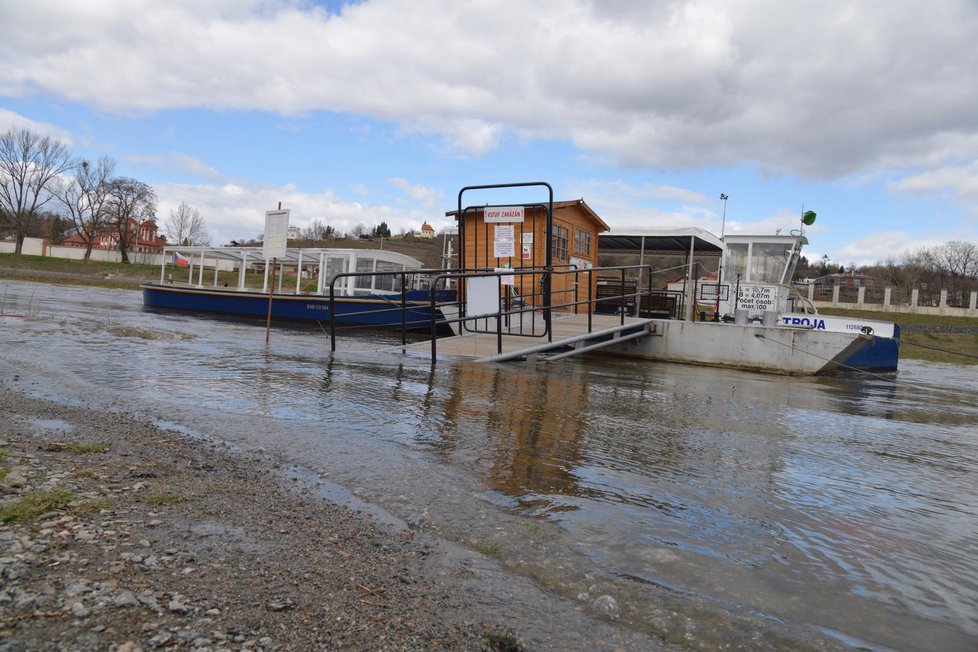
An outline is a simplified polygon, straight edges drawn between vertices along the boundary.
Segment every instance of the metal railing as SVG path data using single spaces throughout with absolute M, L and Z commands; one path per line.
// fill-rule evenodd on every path
M 650 265 L 626 265 L 620 266 L 583 269 L 554 270 L 542 269 L 508 269 L 503 271 L 453 272 L 440 274 L 433 279 L 431 287 L 434 292 L 444 283 L 454 280 L 460 290 L 467 279 L 496 278 L 496 295 L 499 301 L 494 306 L 495 310 L 476 315 L 465 315 L 466 303 L 460 300 L 458 306 L 459 314 L 452 318 L 437 319 L 435 295 L 431 299 L 430 333 L 432 362 L 437 358 L 437 327 L 441 324 L 458 324 L 457 332 L 495 334 L 497 354 L 502 352 L 503 335 L 521 337 L 547 338 L 548 343 L 553 341 L 552 314 L 554 310 L 572 310 L 575 314 L 585 305 L 587 318 L 587 333 L 593 332 L 593 317 L 597 300 L 595 293 L 597 275 L 616 271 L 620 293 L 602 299 L 620 301 L 623 306 L 634 306 L 636 316 L 641 305 L 640 295 L 646 294 L 627 282 L 627 272 L 640 275 L 646 274 L 651 282 L 652 270 Z M 521 295 L 523 304 L 515 308 L 505 300 L 508 294 L 504 289 L 515 282 L 516 277 L 521 279 L 520 287 L 543 288 L 538 295 L 535 291 L 527 295 Z M 572 280 L 565 289 L 553 290 L 555 277 L 559 277 L 571 276 Z M 626 317 L 631 310 L 621 308 L 618 312 L 621 326 L 625 324 Z M 541 315 L 544 330 L 537 331 L 535 321 L 538 311 Z M 525 302 L 527 297 L 537 298 L 543 299 L 540 305 Z M 569 295 L 569 300 L 554 302 L 554 295 Z M 581 299 L 582 276 L 587 296 Z M 525 328 L 525 315 L 530 315 L 530 329 Z M 525 276 L 530 278 L 529 285 L 522 281 Z M 482 330 L 477 324 L 481 321 L 486 325 Z M 504 320 L 508 326 L 504 331 Z M 517 328 L 511 327 L 515 321 Z
M 343 318 L 374 317 L 399 311 L 401 343 L 407 344 L 407 330 L 412 329 L 424 329 L 429 325 L 428 312 L 430 298 L 431 314 L 432 319 L 438 312 L 437 306 L 454 303 L 454 299 L 449 300 L 448 295 L 453 291 L 446 289 L 439 294 L 433 284 L 426 298 L 408 300 L 409 294 L 417 284 L 416 280 L 420 277 L 437 275 L 444 270 L 438 269 L 423 269 L 381 272 L 350 272 L 337 274 L 331 279 L 329 287 L 329 314 L 331 351 L 336 351 L 336 298 L 356 298 L 356 295 L 337 295 L 336 286 L 338 281 L 350 278 L 361 278 L 394 277 L 400 287 L 397 294 L 383 294 L 367 288 L 358 288 L 364 292 L 363 297 L 375 300 L 389 299 L 391 305 L 387 307 L 374 307 L 360 311 L 344 312 Z M 408 320 L 409 310 L 425 309 L 413 320 Z

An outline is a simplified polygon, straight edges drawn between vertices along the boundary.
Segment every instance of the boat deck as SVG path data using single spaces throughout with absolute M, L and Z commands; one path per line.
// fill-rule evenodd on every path
M 542 336 L 530 336 L 526 334 L 503 334 L 500 340 L 496 333 L 466 333 L 462 335 L 438 339 L 435 344 L 437 358 L 447 358 L 488 362 L 518 359 L 533 359 L 537 356 L 544 356 L 550 361 L 647 335 L 652 331 L 654 320 L 626 317 L 623 324 L 620 316 L 610 315 L 591 315 L 591 331 L 588 331 L 588 316 L 584 314 L 555 314 L 552 319 L 552 339 Z M 430 355 L 433 346 L 430 340 L 399 347 L 406 351 Z M 543 333 L 542 321 L 536 325 L 536 333 Z

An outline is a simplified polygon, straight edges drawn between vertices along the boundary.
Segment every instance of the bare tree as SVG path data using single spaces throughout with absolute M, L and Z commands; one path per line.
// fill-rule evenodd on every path
M 175 244 L 186 246 L 205 246 L 210 244 L 210 237 L 207 231 L 205 222 L 199 211 L 182 201 L 176 209 L 172 210 L 164 226 L 164 231 L 169 241 Z
M 888 283 L 901 288 L 909 296 L 912 291 L 918 284 L 932 275 L 934 267 L 930 251 L 926 248 L 911 252 L 904 253 L 899 260 L 889 259 L 884 264 L 884 280 Z
M 54 193 L 64 207 L 74 229 L 86 243 L 84 259 L 89 260 L 97 235 L 105 230 L 109 217 L 107 209 L 107 201 L 109 197 L 110 183 L 116 164 L 114 160 L 108 157 L 103 157 L 93 164 L 85 159 L 75 167 L 74 177 L 60 179 L 55 186 Z
M 154 190 L 147 184 L 131 178 L 119 178 L 109 182 L 110 196 L 107 203 L 111 222 L 122 258 L 122 263 L 130 263 L 128 253 L 138 241 L 140 228 L 146 220 L 155 220 L 156 206 L 156 198 Z
M 15 253 L 20 254 L 29 228 L 36 220 L 40 210 L 52 197 L 51 191 L 55 179 L 73 166 L 72 153 L 66 144 L 24 129 L 17 130 L 11 129 L 0 136 L 0 222 L 8 222 L 16 233 Z
M 970 242 L 958 241 L 949 241 L 942 245 L 933 248 L 931 252 L 934 263 L 939 270 L 951 277 L 973 278 L 978 276 L 978 246 Z

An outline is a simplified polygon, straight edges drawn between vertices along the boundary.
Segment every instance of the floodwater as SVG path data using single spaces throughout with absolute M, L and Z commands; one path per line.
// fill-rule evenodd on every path
M 978 649 L 978 368 L 905 361 L 898 375 L 796 378 L 624 360 L 569 359 L 550 365 L 431 362 L 391 351 L 397 336 L 343 332 L 335 355 L 321 330 L 274 328 L 266 348 L 264 324 L 143 311 L 139 292 L 0 281 L 1 312 L 25 317 L 0 317 L 0 375 L 33 383 L 31 391 L 60 400 L 136 411 L 172 429 L 219 438 L 241 448 L 274 448 L 302 469 L 399 519 L 485 554 L 585 607 L 600 594 L 614 595 L 621 609 L 620 626 L 665 630 L 685 626 L 692 641 L 716 647 L 760 621 L 774 623 L 801 638 L 874 649 Z

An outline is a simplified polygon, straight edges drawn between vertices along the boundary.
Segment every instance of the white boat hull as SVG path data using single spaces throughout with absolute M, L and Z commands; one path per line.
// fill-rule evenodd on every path
M 750 370 L 793 375 L 811 375 L 833 371 L 838 368 L 857 351 L 869 343 L 869 338 L 858 333 L 831 332 L 773 326 L 727 324 L 710 322 L 693 322 L 674 320 L 656 320 L 651 336 L 631 340 L 605 349 L 603 352 L 635 358 L 712 366 L 732 367 Z

